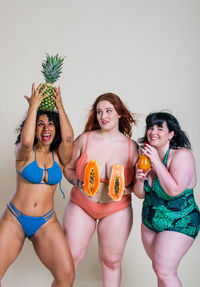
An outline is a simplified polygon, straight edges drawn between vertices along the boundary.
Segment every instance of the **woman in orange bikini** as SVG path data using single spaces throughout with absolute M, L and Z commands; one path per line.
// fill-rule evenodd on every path
M 64 170 L 64 174 L 70 183 L 74 185 L 71 191 L 71 198 L 65 210 L 63 223 L 64 231 L 70 246 L 76 268 L 83 258 L 91 238 L 94 233 L 97 224 L 99 251 L 99 259 L 102 267 L 103 283 L 103 287 L 116 287 L 120 286 L 121 278 L 121 263 L 125 247 L 132 225 L 131 189 L 131 185 L 134 175 L 134 167 L 138 157 L 137 145 L 134 141 L 130 139 L 132 126 L 136 121 L 117 95 L 111 93 L 107 93 L 98 97 L 95 101 L 90 112 L 89 118 L 86 124 L 84 132 L 74 142 L 73 153 L 71 161 L 67 165 Z M 113 164 L 117 164 L 124 165 L 125 187 L 124 194 L 121 201 L 115 202 L 108 196 L 108 186 Z M 84 191 L 83 184 L 84 171 L 86 164 L 91 160 L 95 160 L 98 162 L 100 171 L 100 184 L 98 192 L 92 197 L 88 197 Z

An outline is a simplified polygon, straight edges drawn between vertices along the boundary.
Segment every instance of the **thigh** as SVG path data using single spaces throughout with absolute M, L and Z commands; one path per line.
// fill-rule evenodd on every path
M 180 261 L 184 255 L 188 250 L 190 248 L 194 241 L 194 239 L 184 234 L 176 232 L 168 231 L 164 231 L 159 233 L 158 233 L 155 238 L 154 246 L 153 251 L 153 255 L 152 259 L 154 264 L 164 267 L 164 268 L 176 270 L 178 266 Z
M 2 277 L 8 268 L 15 260 L 19 254 L 22 248 L 25 238 L 24 232 L 23 231 L 19 223 L 15 217 L 11 214 L 7 208 L 6 208 L 0 220 L 0 278 L 3 278 Z
M 56 217 L 54 213 L 51 219 L 36 232 L 35 235 L 30 238 L 32 242 L 37 255 L 44 265 L 50 270 L 56 280 L 57 279 L 61 278 L 67 273 L 74 273 L 74 266 L 72 256 L 67 242 L 63 232 L 61 226 Z
M 154 241 L 157 233 L 153 231 L 148 228 L 142 223 L 141 226 L 141 236 L 144 248 L 147 254 L 150 258 L 152 260 Z
M 71 250 L 73 255 L 79 253 L 83 252 L 85 251 L 94 232 L 96 227 L 96 221 L 81 208 L 70 200 L 65 210 L 63 221 L 63 228 Z
M 112 260 L 121 260 L 125 247 L 127 240 L 131 230 L 133 221 L 132 207 L 131 205 L 124 209 L 114 213 L 100 220 L 98 226 L 99 253 L 100 259 L 107 260 L 107 258 L 112 258 Z

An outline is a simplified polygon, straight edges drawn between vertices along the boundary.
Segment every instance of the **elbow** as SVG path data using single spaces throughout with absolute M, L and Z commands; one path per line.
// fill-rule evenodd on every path
M 71 132 L 72 142 L 74 141 L 74 132 L 72 128 Z
M 144 199 L 145 195 L 143 194 L 139 194 L 135 193 L 136 196 L 140 199 Z
M 68 170 L 66 166 L 63 170 L 63 174 L 66 179 L 68 180 Z
M 73 145 L 74 135 L 73 130 L 72 133 L 68 133 L 64 138 L 62 136 L 62 142 L 63 142 L 68 145 L 72 145 L 71 146 Z
M 73 143 L 74 139 L 74 132 L 72 128 L 71 128 L 67 134 L 66 139 L 67 137 L 70 141 L 71 142 Z
M 138 190 L 134 190 L 133 188 L 133 192 L 136 197 L 140 199 L 144 199 L 145 195 L 145 193 L 143 192 L 139 192 Z
M 176 187 L 178 188 L 174 188 L 173 190 L 169 190 L 165 192 L 171 197 L 175 197 L 181 194 L 184 190 L 180 188 Z
M 68 156 L 67 156 L 63 159 L 62 160 L 62 165 L 65 166 L 70 162 L 72 155 Z M 65 169 L 64 168 L 64 170 L 65 170 Z M 64 174 L 64 171 L 63 172 Z
M 20 144 L 21 142 L 21 146 L 22 146 L 24 150 L 29 151 L 33 148 L 33 141 L 31 141 L 28 139 L 23 139 L 22 137 Z

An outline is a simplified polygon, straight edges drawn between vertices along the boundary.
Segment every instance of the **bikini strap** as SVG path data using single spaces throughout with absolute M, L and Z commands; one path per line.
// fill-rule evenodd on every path
M 169 154 L 170 149 L 170 147 L 167 151 L 163 160 L 163 164 L 166 166 L 167 159 Z
M 130 156 L 131 156 L 130 148 L 130 144 L 131 142 L 130 138 L 128 138 L 129 152 L 129 154 L 128 161 L 131 162 Z
M 89 136 L 89 132 L 87 132 L 86 135 L 86 142 L 85 149 L 84 153 L 86 153 L 87 149 Z
M 34 147 L 33 148 L 33 149 L 35 153 L 35 162 L 36 160 L 36 151 Z
M 52 150 L 52 156 L 54 162 L 55 160 L 54 159 L 54 155 Z
M 63 196 L 63 199 L 65 199 L 65 195 L 62 189 L 61 184 L 61 180 L 59 183 L 59 187 L 61 192 Z

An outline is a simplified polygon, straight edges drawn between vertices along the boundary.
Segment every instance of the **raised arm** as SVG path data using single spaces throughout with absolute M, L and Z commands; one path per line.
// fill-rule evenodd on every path
M 81 134 L 74 142 L 73 144 L 73 148 L 72 157 L 68 164 L 65 167 L 63 172 L 65 177 L 71 184 L 76 186 L 80 188 L 82 188 L 83 184 L 77 177 L 76 172 L 76 163 L 77 161 L 80 157 L 84 149 L 85 139 L 85 134 Z
M 66 165 L 70 160 L 72 156 L 73 141 L 74 135 L 72 127 L 66 113 L 62 102 L 61 95 L 60 87 L 56 88 L 54 87 L 54 91 L 55 98 L 52 97 L 52 99 L 56 102 L 56 106 L 59 113 L 59 119 L 60 123 L 61 135 L 62 140 L 60 145 L 59 146 L 58 151 L 58 155 L 60 160 L 63 165 Z
M 29 104 L 28 112 L 25 121 L 21 136 L 20 142 L 16 147 L 15 153 L 16 155 L 16 160 L 22 161 L 27 159 L 28 156 L 33 147 L 33 146 L 35 135 L 36 120 L 37 110 L 42 100 L 43 99 L 49 95 L 47 94 L 46 96 L 42 96 L 42 94 L 46 88 L 39 92 L 40 89 L 42 85 L 41 83 L 35 90 L 35 86 L 33 82 L 32 86 L 32 90 L 31 97 L 25 96 L 25 97 Z

